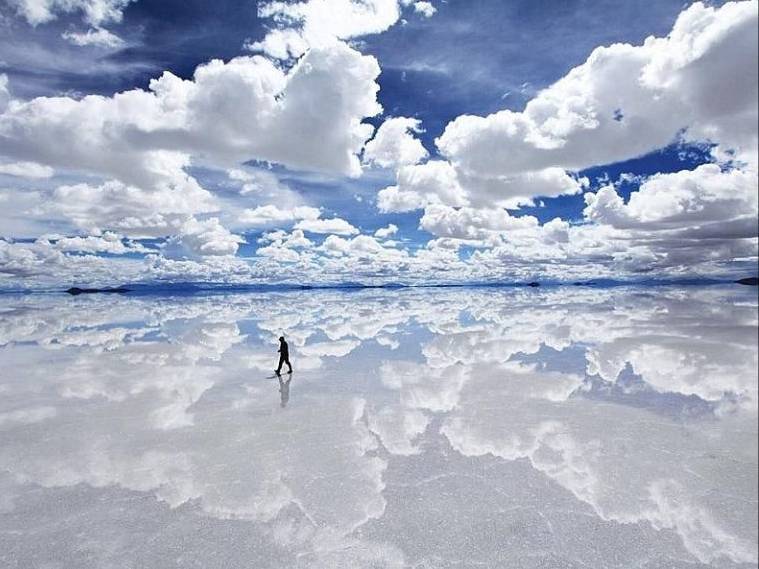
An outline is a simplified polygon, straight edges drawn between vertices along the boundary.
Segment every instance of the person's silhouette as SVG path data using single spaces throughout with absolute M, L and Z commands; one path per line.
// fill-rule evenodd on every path
M 289 349 L 288 345 L 283 336 L 279 337 L 280 346 L 278 351 L 280 355 L 279 363 L 277 368 L 274 372 L 278 375 L 280 374 L 283 364 L 286 363 L 288 367 L 288 373 L 292 373 L 292 367 L 289 360 Z

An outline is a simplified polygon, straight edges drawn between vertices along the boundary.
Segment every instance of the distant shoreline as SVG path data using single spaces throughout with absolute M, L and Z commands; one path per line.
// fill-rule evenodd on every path
M 239 293 L 274 293 L 328 290 L 354 291 L 378 289 L 387 290 L 447 288 L 493 288 L 497 289 L 516 288 L 541 288 L 580 287 L 601 289 L 633 286 L 642 287 L 705 286 L 728 285 L 758 286 L 759 280 L 756 276 L 736 279 L 651 279 L 632 281 L 605 279 L 567 282 L 553 281 L 487 282 L 457 283 L 425 283 L 417 284 L 397 283 L 375 284 L 349 283 L 325 284 L 309 284 L 303 285 L 283 283 L 277 284 L 242 284 L 196 283 L 138 284 L 127 284 L 115 286 L 93 287 L 6 289 L 0 288 L 0 294 L 66 294 L 70 295 L 91 294 L 113 294 L 133 296 L 170 296 L 204 294 Z

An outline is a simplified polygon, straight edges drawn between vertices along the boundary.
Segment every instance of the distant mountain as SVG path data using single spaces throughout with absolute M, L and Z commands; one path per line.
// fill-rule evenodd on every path
M 125 293 L 130 292 L 130 289 L 124 287 L 90 288 L 86 288 L 72 287 L 64 291 L 71 295 L 87 294 L 100 293 Z
M 136 296 L 151 295 L 163 295 L 180 296 L 200 294 L 219 294 L 253 292 L 286 292 L 330 289 L 349 291 L 358 291 L 366 289 L 445 288 L 469 288 L 558 287 L 567 286 L 608 288 L 622 286 L 641 286 L 645 287 L 668 286 L 692 286 L 721 285 L 735 283 L 743 285 L 755 286 L 759 285 L 759 278 L 755 277 L 742 278 L 737 280 L 693 277 L 695 278 L 650 278 L 638 280 L 624 280 L 601 278 L 584 281 L 565 282 L 548 280 L 544 281 L 515 281 L 451 282 L 412 283 L 392 282 L 372 284 L 357 282 L 325 283 L 246 283 L 232 284 L 197 282 L 132 283 L 125 286 L 103 287 L 72 287 L 64 291 L 71 295 L 105 293 L 129 293 Z M 4 290 L 0 288 L 0 292 L 21 293 L 30 293 L 35 291 L 29 290 Z

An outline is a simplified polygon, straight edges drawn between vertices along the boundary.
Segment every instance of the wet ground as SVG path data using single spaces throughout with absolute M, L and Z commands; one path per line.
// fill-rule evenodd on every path
M 170 297 L 117 295 L 0 295 L 0 566 L 14 568 L 412 568 L 745 568 L 757 566 L 757 289 L 735 287 L 362 290 Z M 276 377 L 277 337 L 287 336 L 295 373 Z

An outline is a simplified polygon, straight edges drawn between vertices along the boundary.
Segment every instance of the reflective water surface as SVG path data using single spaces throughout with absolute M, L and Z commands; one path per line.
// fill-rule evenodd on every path
M 757 289 L 738 287 L 370 290 L 165 297 L 30 295 L 0 297 L 0 567 L 235 568 L 676 568 L 757 567 Z M 277 337 L 287 335 L 295 373 L 276 378 Z

